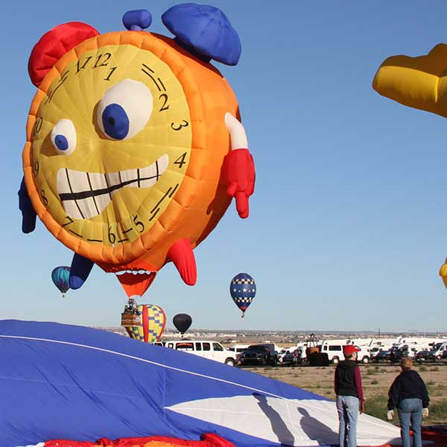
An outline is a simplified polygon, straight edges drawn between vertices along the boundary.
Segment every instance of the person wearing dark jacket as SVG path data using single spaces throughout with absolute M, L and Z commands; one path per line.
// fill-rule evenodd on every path
M 336 404 L 339 420 L 339 443 L 340 447 L 357 447 L 357 420 L 359 411 L 364 413 L 365 398 L 364 400 L 361 378 L 360 369 L 356 363 L 358 348 L 353 345 L 347 345 L 342 348 L 346 360 L 339 363 L 335 371 L 334 380 L 334 388 L 336 396 Z
M 424 382 L 418 373 L 412 369 L 412 361 L 408 358 L 403 358 L 400 363 L 401 369 L 401 373 L 396 377 L 389 390 L 388 410 L 387 419 L 391 421 L 394 416 L 394 408 L 397 407 L 401 428 L 401 436 L 404 447 L 410 447 L 411 445 L 409 430 L 410 430 L 410 420 L 413 432 L 414 447 L 422 447 L 421 430 L 421 424 L 422 416 L 427 417 L 429 413 L 428 409 L 429 401 L 428 392 Z

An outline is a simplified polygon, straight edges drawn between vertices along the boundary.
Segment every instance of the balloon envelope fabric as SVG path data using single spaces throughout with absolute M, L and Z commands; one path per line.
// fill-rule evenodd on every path
M 70 272 L 70 267 L 66 266 L 60 266 L 53 269 L 51 276 L 52 276 L 52 280 L 56 287 L 61 291 L 63 295 L 69 290 L 70 286 L 69 282 Z
M 230 293 L 234 302 L 242 311 L 244 313 L 253 300 L 255 296 L 256 292 L 256 285 L 254 280 L 249 274 L 245 273 L 238 273 L 232 280 L 230 286 Z
M 176 314 L 173 318 L 173 323 L 177 330 L 183 334 L 188 330 L 192 323 L 192 319 L 190 315 L 182 313 L 180 314 Z
M 101 34 L 89 25 L 79 22 L 70 22 L 51 28 L 34 46 L 29 62 L 31 80 L 38 88 L 30 108 L 23 158 L 24 180 L 20 189 L 20 208 L 23 214 L 23 232 L 34 230 L 36 213 L 55 237 L 84 260 L 89 272 L 94 262 L 108 272 L 119 273 L 118 278 L 128 296 L 143 295 L 162 266 L 172 261 L 186 285 L 195 285 L 197 273 L 193 250 L 215 227 L 234 197 L 240 217 L 248 217 L 248 197 L 254 192 L 255 170 L 234 92 L 218 70 L 204 60 L 203 56 L 233 65 L 237 63 L 241 49 L 239 38 L 224 14 L 217 7 L 189 4 L 172 6 L 162 20 L 175 35 L 175 39 L 140 30 L 151 23 L 151 14 L 145 10 L 129 11 L 124 16 L 124 25 L 131 30 Z M 88 274 L 70 284 L 73 289 L 82 286 Z
M 142 304 L 137 307 L 140 314 L 140 324 L 130 327 L 125 327 L 130 337 L 148 343 L 154 343 L 160 339 L 164 330 L 166 322 L 166 317 L 165 313 L 161 307 L 157 305 L 147 304 Z
M 329 445 L 337 443 L 338 418 L 334 402 L 290 385 L 190 354 L 136 341 L 120 335 L 96 329 L 51 323 L 2 320 L 0 326 L 0 447 L 7 447 L 29 445 L 53 439 L 68 439 L 93 442 L 101 438 L 116 439 L 126 437 L 164 436 L 198 441 L 203 433 L 214 433 L 241 447 L 289 445 L 294 446 Z M 367 415 L 360 415 L 358 425 L 358 445 L 383 445 L 399 437 L 399 428 Z

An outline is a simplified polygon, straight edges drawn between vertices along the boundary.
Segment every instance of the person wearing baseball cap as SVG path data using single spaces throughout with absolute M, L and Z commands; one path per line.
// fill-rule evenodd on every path
M 365 405 L 365 401 L 363 393 L 360 369 L 356 363 L 357 357 L 357 353 L 361 350 L 353 345 L 345 345 L 342 350 L 346 360 L 340 362 L 336 368 L 334 378 L 334 386 L 336 397 L 336 404 L 339 420 L 339 445 L 342 447 L 357 447 L 357 422 L 358 414 L 364 412 Z

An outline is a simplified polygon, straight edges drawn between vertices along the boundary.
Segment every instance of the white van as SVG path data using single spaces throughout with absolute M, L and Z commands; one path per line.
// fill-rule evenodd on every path
M 225 349 L 219 342 L 208 340 L 176 340 L 174 341 L 162 341 L 165 347 L 183 351 L 223 363 L 232 366 L 236 365 L 236 353 Z
M 328 358 L 331 363 L 336 364 L 340 361 L 344 359 L 343 351 L 343 347 L 346 343 L 327 341 L 322 344 L 320 352 L 328 354 Z M 370 353 L 369 348 L 356 346 L 360 350 L 357 354 L 357 360 L 365 364 L 369 363 L 370 359 Z

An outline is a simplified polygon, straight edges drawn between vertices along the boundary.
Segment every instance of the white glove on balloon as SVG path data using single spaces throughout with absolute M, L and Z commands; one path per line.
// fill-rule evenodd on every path
M 389 410 L 387 413 L 387 419 L 388 421 L 392 421 L 394 417 L 394 410 Z
M 429 409 L 427 408 L 423 408 L 422 411 L 422 416 L 424 417 L 428 417 L 429 415 Z

